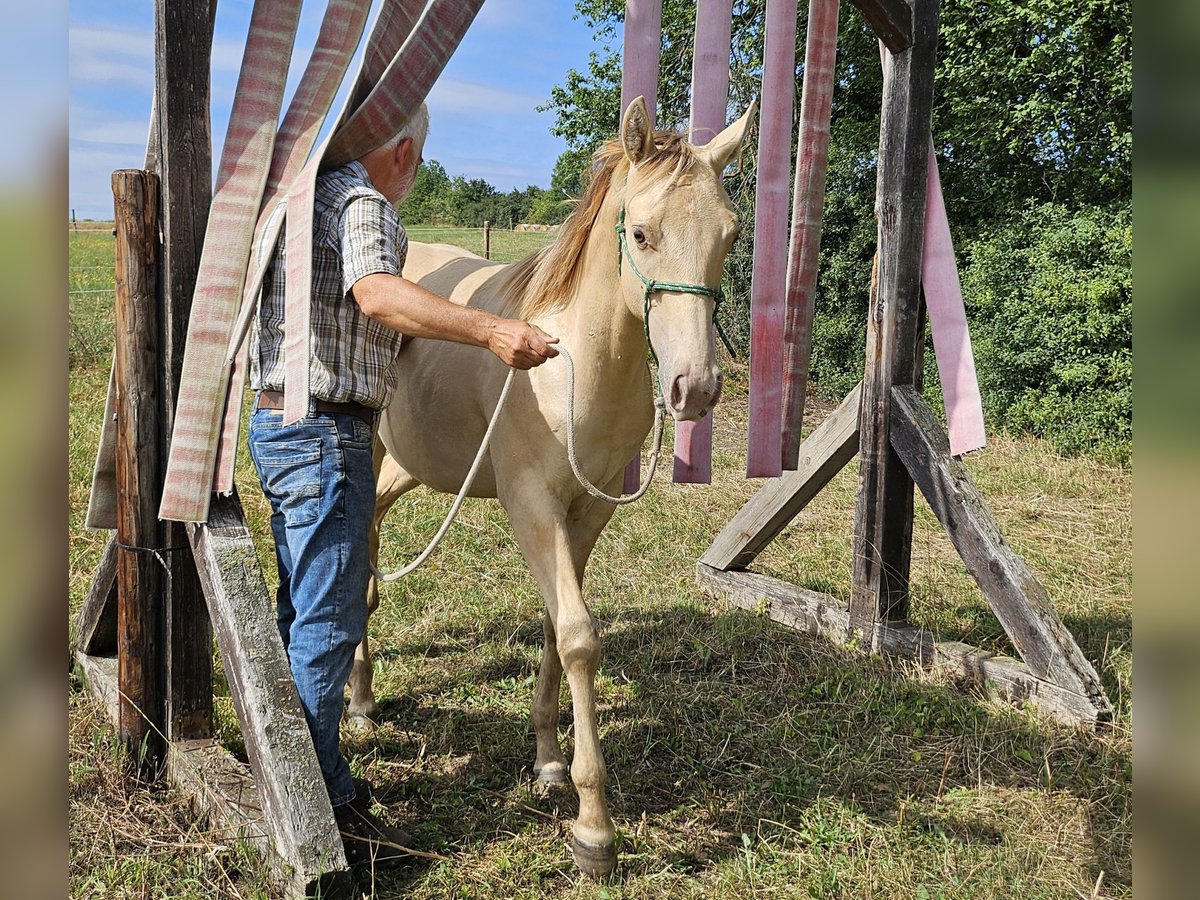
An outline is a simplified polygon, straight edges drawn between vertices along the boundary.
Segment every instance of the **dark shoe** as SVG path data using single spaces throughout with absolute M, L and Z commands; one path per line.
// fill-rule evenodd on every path
M 341 834 L 347 860 L 352 866 L 366 864 L 377 866 L 395 865 L 412 857 L 407 848 L 412 844 L 409 835 L 402 830 L 384 823 L 369 810 L 369 797 L 362 795 L 350 802 L 334 808 L 334 815 Z

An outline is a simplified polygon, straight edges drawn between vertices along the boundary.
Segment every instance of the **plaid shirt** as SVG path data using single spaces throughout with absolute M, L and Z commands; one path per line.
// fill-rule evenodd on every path
M 366 316 L 349 294 L 354 283 L 372 273 L 400 274 L 407 251 L 407 238 L 389 201 L 373 187 L 362 164 L 354 161 L 318 177 L 314 208 L 310 386 L 312 398 L 335 402 L 357 401 L 378 410 L 387 406 L 398 377 L 397 358 L 403 336 Z M 284 390 L 285 235 L 281 232 L 272 262 L 265 276 L 250 346 L 250 382 L 252 389 Z M 269 247 L 256 248 L 260 258 L 271 251 Z

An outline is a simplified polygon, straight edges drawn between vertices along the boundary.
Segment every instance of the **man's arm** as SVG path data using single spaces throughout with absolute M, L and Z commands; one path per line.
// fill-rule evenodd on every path
M 508 365 L 520 369 L 530 369 L 559 354 L 552 345 L 558 341 L 531 323 L 500 317 L 483 310 L 460 306 L 402 277 L 381 273 L 375 273 L 363 277 L 354 283 L 350 293 L 364 314 L 393 330 L 410 336 L 450 341 L 486 348 Z

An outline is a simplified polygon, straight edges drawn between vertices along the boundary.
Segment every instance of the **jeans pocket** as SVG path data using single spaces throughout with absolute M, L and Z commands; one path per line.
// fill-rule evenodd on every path
M 318 438 L 259 444 L 257 457 L 264 488 L 278 500 L 280 511 L 288 527 L 302 526 L 313 523 L 319 517 L 322 492 L 321 473 L 322 441 Z
M 338 428 L 340 442 L 343 448 L 357 450 L 369 450 L 373 449 L 374 429 L 372 424 L 356 415 L 347 415 L 339 417 Z

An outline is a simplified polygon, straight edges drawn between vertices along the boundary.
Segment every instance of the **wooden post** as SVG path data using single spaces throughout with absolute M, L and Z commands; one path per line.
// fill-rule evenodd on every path
M 939 11 L 938 0 L 913 0 L 912 47 L 900 53 L 889 53 L 886 61 L 877 183 L 878 246 L 870 300 L 860 425 L 860 471 L 856 501 L 850 608 L 850 630 L 871 639 L 878 621 L 906 616 L 913 508 L 913 481 L 888 441 L 891 418 L 891 387 L 915 382 L 928 147 Z
M 490 251 L 490 221 L 485 220 L 484 225 L 484 259 L 491 260 Z
M 148 156 L 160 175 L 162 258 L 159 285 L 162 311 L 159 330 L 161 353 L 161 463 L 164 473 L 182 367 L 188 321 L 211 200 L 211 143 L 209 131 L 209 67 L 215 0 L 155 0 L 156 82 L 153 131 Z M 212 629 L 186 532 L 181 523 L 165 523 L 165 542 L 178 549 L 169 558 L 171 576 L 165 608 L 166 719 L 170 740 L 207 738 L 212 732 Z
M 72 208 L 71 213 L 71 220 L 73 228 L 77 233 L 78 227 L 76 217 L 76 213 L 74 208 Z
M 156 512 L 162 477 L 158 447 L 160 436 L 157 288 L 157 178 L 141 170 L 117 170 L 112 177 L 117 235 L 115 251 L 117 428 L 116 473 L 118 496 L 116 540 L 120 550 L 117 569 L 118 599 L 117 629 L 119 704 L 119 734 L 133 760 L 144 773 L 152 771 L 163 757 L 164 702 L 162 676 L 162 592 L 165 556 Z

